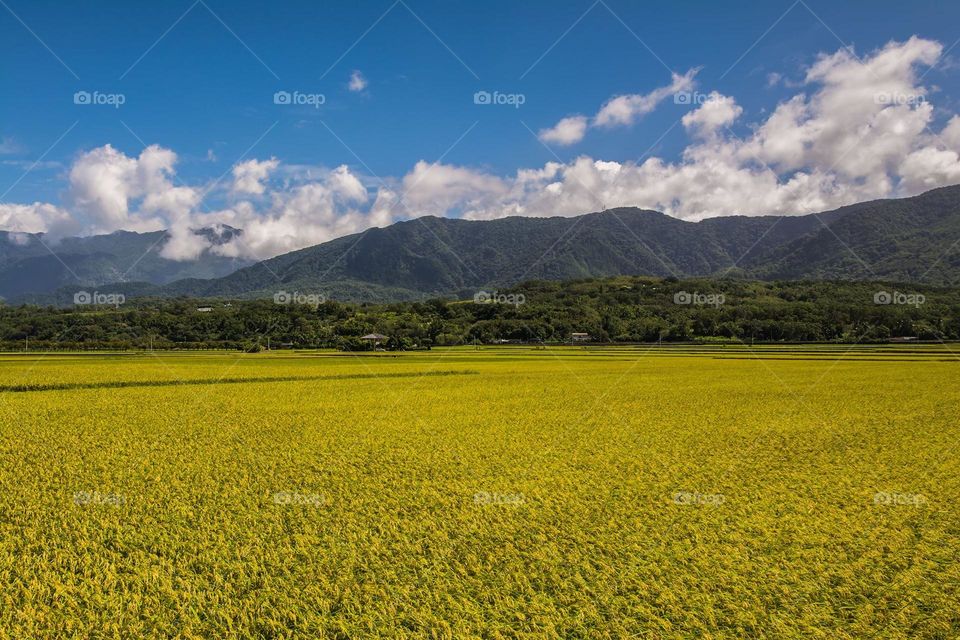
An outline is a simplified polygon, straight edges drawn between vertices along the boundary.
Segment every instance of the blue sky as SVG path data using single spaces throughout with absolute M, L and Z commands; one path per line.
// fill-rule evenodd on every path
M 243 160 L 275 158 L 287 172 L 271 172 L 271 181 L 282 181 L 309 166 L 320 172 L 345 164 L 369 187 L 407 175 L 419 160 L 469 168 L 486 176 L 513 176 L 519 169 L 543 167 L 548 162 L 570 163 L 581 157 L 623 164 L 652 156 L 678 163 L 692 136 L 678 120 L 696 107 L 667 99 L 625 127 L 592 127 L 576 145 L 544 145 L 535 134 L 576 113 L 591 117 L 614 95 L 647 93 L 671 83 L 671 71 L 680 74 L 696 68 L 696 90 L 732 96 L 742 113 L 728 125 L 730 135 L 746 137 L 781 103 L 798 93 L 817 91 L 800 85 L 819 54 L 833 54 L 848 44 L 863 58 L 891 41 L 904 42 L 913 36 L 939 43 L 941 50 L 934 65 L 922 64 L 923 84 L 935 99 L 929 127 L 939 132 L 958 109 L 957 49 L 950 49 L 960 36 L 960 4 L 879 2 L 649 3 L 612 0 L 567 2 L 382 1 L 356 3 L 187 1 L 160 3 L 5 1 L 0 10 L 2 100 L 0 106 L 0 203 L 46 202 L 69 208 L 67 172 L 80 155 L 108 144 L 124 156 L 135 157 L 149 144 L 175 152 L 176 184 L 208 185 Z M 275 91 L 324 95 L 321 108 L 273 104 Z M 522 106 L 474 104 L 477 90 L 522 95 Z M 73 104 L 75 92 L 123 95 L 122 106 Z M 229 206 L 231 195 L 212 188 L 208 207 Z M 348 86 L 352 72 L 359 71 L 367 86 L 354 92 Z M 780 174 L 787 180 L 798 167 L 789 167 Z M 23 174 L 43 154 L 43 162 Z

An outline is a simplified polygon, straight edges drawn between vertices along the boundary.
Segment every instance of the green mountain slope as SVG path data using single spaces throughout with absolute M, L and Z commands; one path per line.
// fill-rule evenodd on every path
M 321 292 L 334 299 L 362 301 L 414 300 L 434 296 L 468 297 L 475 292 L 531 280 L 562 280 L 630 275 L 690 277 L 726 276 L 772 280 L 828 279 L 845 280 L 887 280 L 948 286 L 960 279 L 960 185 L 905 199 L 870 201 L 823 213 L 800 216 L 722 217 L 693 223 L 648 210 L 621 208 L 575 217 L 532 218 L 518 217 L 481 221 L 426 217 L 377 228 L 269 259 L 215 279 L 189 278 L 161 286 L 119 285 L 115 290 L 140 295 L 248 298 L 269 296 L 279 291 Z M 69 288 L 57 295 L 60 300 L 68 298 Z
M 160 253 L 167 235 L 164 231 L 140 233 L 121 231 L 106 235 L 64 239 L 55 243 L 38 234 L 12 234 L 0 231 L 0 297 L 14 300 L 27 294 L 51 292 L 63 287 L 92 287 L 121 282 L 142 282 L 164 284 L 189 277 L 216 278 L 229 274 L 238 268 L 249 265 L 252 261 L 227 258 L 206 252 L 198 260 L 179 262 L 161 258 Z M 205 229 L 196 231 L 223 243 L 240 231 L 227 227 L 217 230 Z

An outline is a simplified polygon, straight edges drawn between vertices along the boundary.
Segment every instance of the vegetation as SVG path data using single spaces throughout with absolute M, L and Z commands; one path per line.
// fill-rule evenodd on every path
M 956 407 L 960 399 L 960 370 L 955 356 L 942 346 L 842 347 L 460 348 L 401 354 L 350 355 L 333 352 L 6 355 L 0 358 L 0 385 L 36 388 L 0 394 L 0 638 L 627 638 L 952 638 L 960 635 L 960 526 Z
M 120 281 L 139 281 L 146 290 L 151 288 L 147 283 L 161 284 L 180 279 L 221 277 L 250 264 L 250 260 L 227 258 L 205 250 L 196 260 L 178 261 L 162 258 L 161 253 L 168 236 L 162 231 L 143 233 L 120 231 L 106 235 L 64 238 L 55 241 L 40 234 L 0 232 L 0 297 L 18 300 L 37 294 L 50 293 L 64 286 L 79 289 Z M 240 231 L 224 226 L 217 229 L 208 228 L 195 231 L 216 245 L 227 242 Z
M 750 282 L 730 280 L 685 280 L 620 277 L 563 283 L 540 281 L 497 292 L 477 292 L 482 300 L 498 294 L 487 303 L 435 300 L 377 305 L 327 301 L 322 304 L 277 304 L 272 301 L 138 300 L 115 307 L 78 306 L 70 308 L 0 307 L 0 346 L 8 350 L 109 348 L 116 349 L 224 348 L 256 351 L 266 348 L 337 348 L 357 351 L 375 346 L 361 337 L 374 331 L 390 338 L 378 346 L 392 350 L 466 344 L 488 344 L 502 341 L 568 343 L 573 332 L 587 332 L 594 342 L 665 342 L 722 340 L 747 343 L 791 341 L 878 342 L 907 337 L 930 341 L 960 340 L 960 291 L 886 283 L 798 282 Z M 290 298 L 320 300 L 299 294 Z
M 915 197 L 861 203 L 818 214 L 797 216 L 719 217 L 696 223 L 637 208 L 619 208 L 577 217 L 514 217 L 485 221 L 425 217 L 365 231 L 246 266 L 208 252 L 197 262 L 177 262 L 161 259 L 162 231 L 153 239 L 147 234 L 114 234 L 91 239 L 64 241 L 54 257 L 38 240 L 21 248 L 0 238 L 0 293 L 18 303 L 70 303 L 76 291 L 98 286 L 133 297 L 174 297 L 270 298 L 280 289 L 320 292 L 335 300 L 380 303 L 436 297 L 468 297 L 478 290 L 514 286 L 525 280 L 565 280 L 639 274 L 663 277 L 735 277 L 768 280 L 889 280 L 951 286 L 960 276 L 960 185 L 933 190 Z M 13 262 L 13 255 L 30 249 L 37 254 L 28 261 Z M 229 228 L 226 239 L 240 231 Z

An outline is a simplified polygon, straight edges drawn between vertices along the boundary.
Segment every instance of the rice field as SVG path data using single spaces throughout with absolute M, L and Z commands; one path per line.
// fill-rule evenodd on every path
M 0 354 L 0 638 L 960 638 L 960 424 L 960 346 L 876 346 L 466 348 L 359 356 L 329 352 Z

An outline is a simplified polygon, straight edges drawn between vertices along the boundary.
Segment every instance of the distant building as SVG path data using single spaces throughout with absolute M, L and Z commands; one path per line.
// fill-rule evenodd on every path
M 892 342 L 910 342 L 917 341 L 919 337 L 913 336 L 905 336 L 901 337 L 894 337 L 889 340 Z
M 571 336 L 572 342 L 586 342 L 591 340 L 591 336 L 585 332 L 574 332 Z
M 381 334 L 375 333 L 371 333 L 360 338 L 361 340 L 373 343 L 375 346 L 382 342 L 388 341 L 388 337 Z
M 207 306 L 203 306 L 205 307 L 197 307 L 197 312 L 205 313 L 208 312 L 212 312 L 214 308 Z

